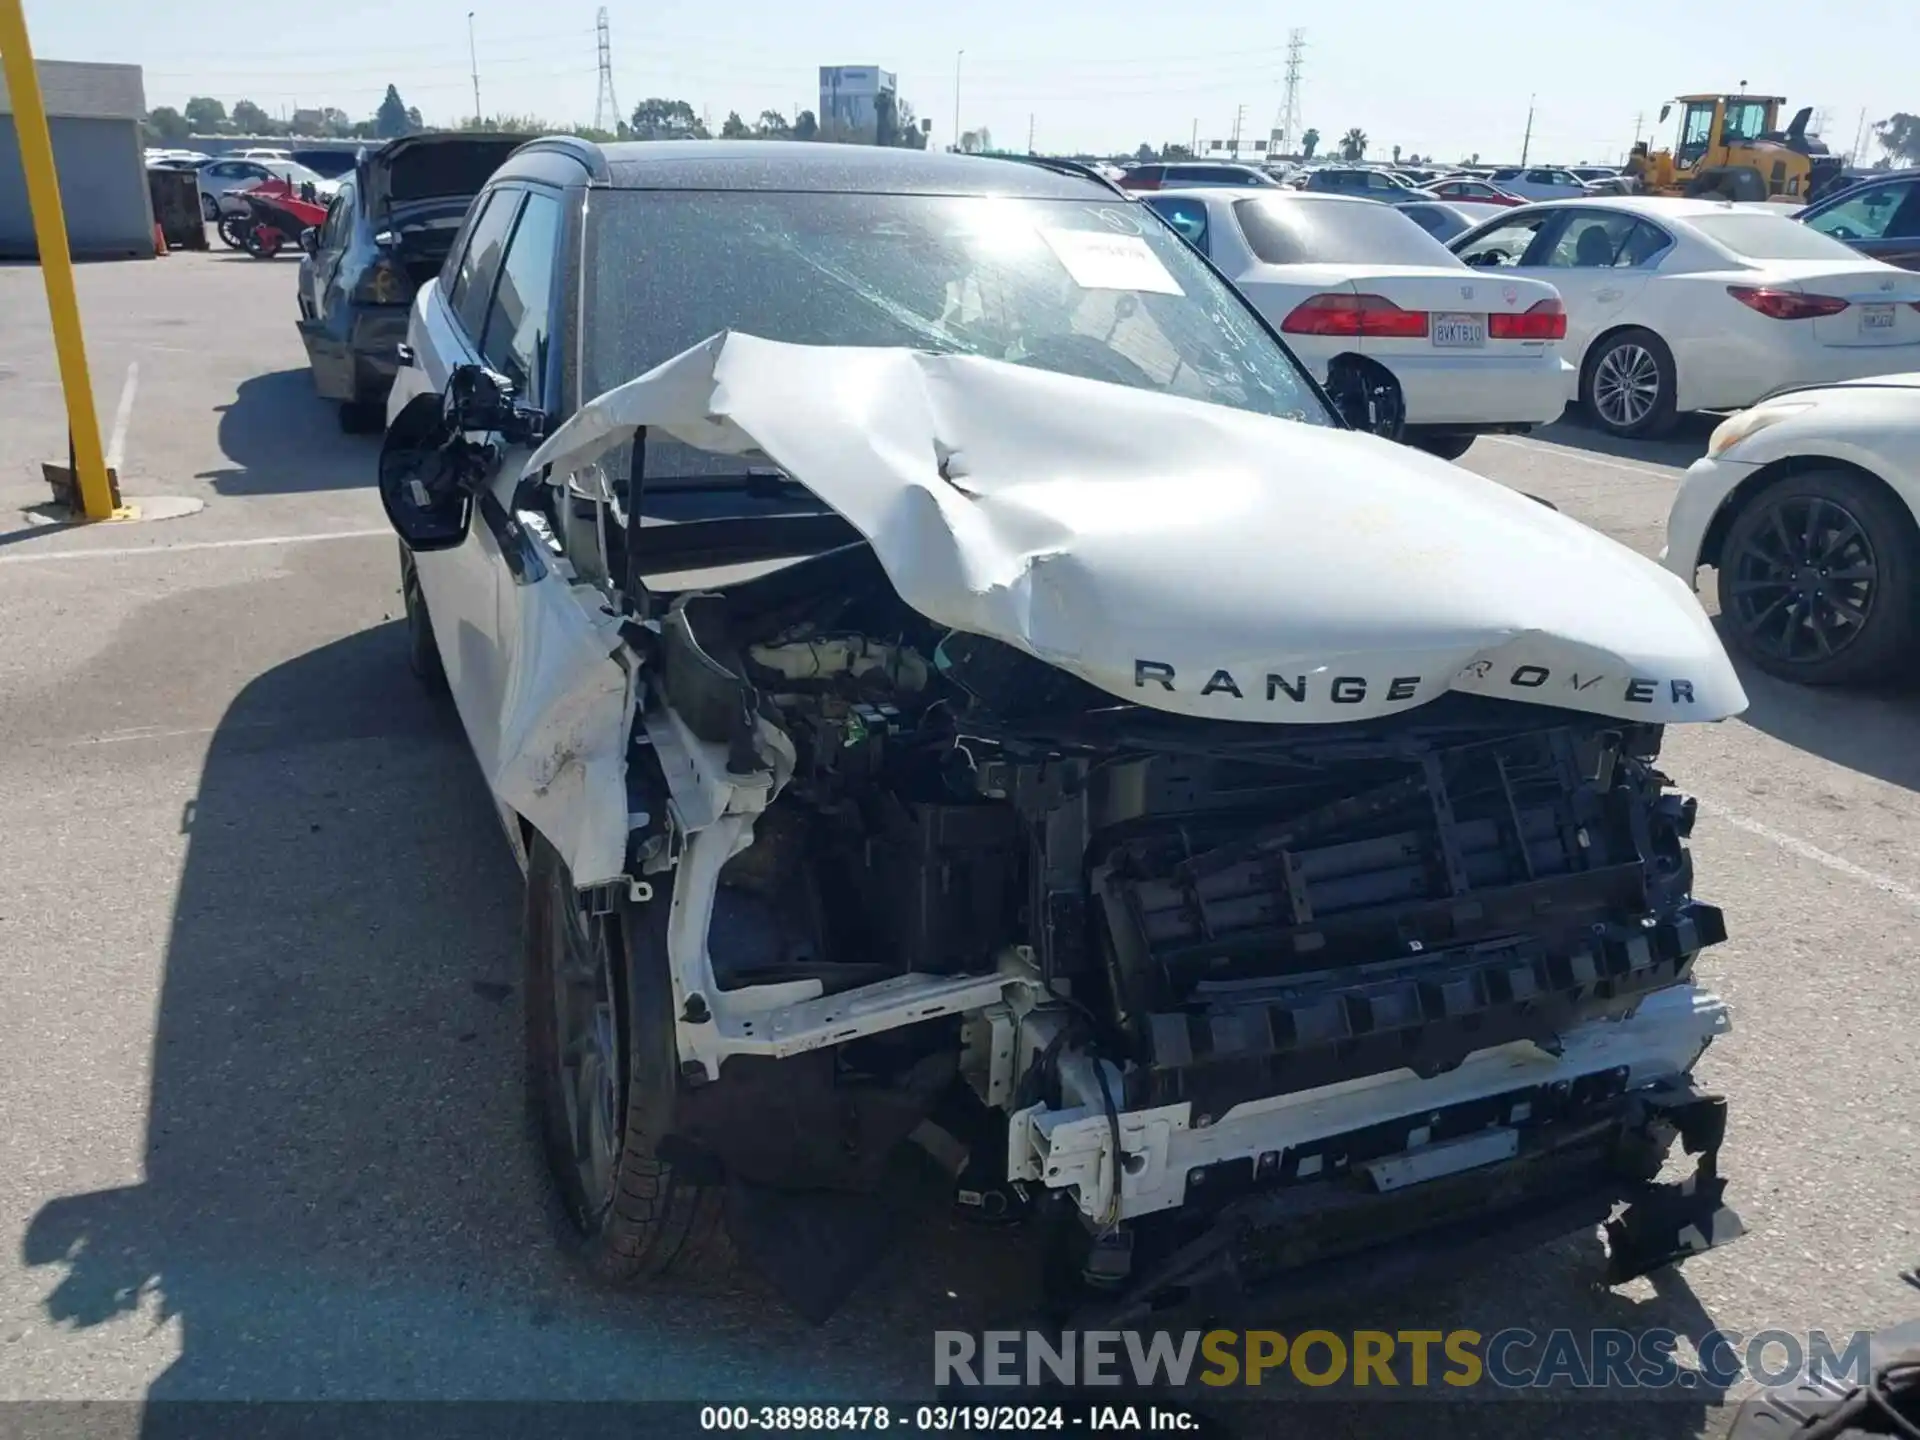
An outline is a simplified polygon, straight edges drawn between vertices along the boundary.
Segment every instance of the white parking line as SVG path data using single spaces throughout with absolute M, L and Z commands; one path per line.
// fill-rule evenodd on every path
M 129 364 L 114 419 L 105 459 L 106 466 L 117 473 L 123 468 L 126 438 L 137 388 L 139 367 L 136 361 Z
M 1483 437 L 1481 443 L 1488 443 L 1538 452 L 1543 448 L 1552 450 L 1556 457 L 1576 462 L 1675 482 L 1684 471 L 1684 467 L 1663 468 L 1598 456 L 1572 447 L 1550 446 L 1545 441 L 1529 441 L 1512 437 L 1490 436 Z
M 92 560 L 143 556 L 169 556 L 186 552 L 314 543 L 342 540 L 377 538 L 392 538 L 393 532 L 385 527 L 354 530 L 188 542 L 175 545 L 88 548 L 19 554 L 0 553 L 0 565 L 42 563 L 76 560 Z
M 1882 892 L 1920 912 L 1920 892 L 1890 877 L 1876 873 L 1792 835 L 1755 820 L 1714 805 L 1705 812 L 1709 818 L 1721 820 L 1737 828 L 1764 839 L 1794 854 Z

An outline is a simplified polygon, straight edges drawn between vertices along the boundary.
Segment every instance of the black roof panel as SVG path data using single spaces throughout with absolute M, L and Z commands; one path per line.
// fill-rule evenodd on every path
M 1027 164 L 985 157 L 859 145 L 782 141 L 696 141 L 617 142 L 599 147 L 613 188 L 711 190 L 770 190 L 954 195 L 987 194 L 1034 198 L 1084 198 L 1110 196 L 1112 192 L 1096 181 Z

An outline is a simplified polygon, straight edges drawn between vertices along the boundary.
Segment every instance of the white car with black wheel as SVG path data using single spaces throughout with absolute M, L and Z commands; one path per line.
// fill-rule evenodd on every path
M 1397 207 L 1331 194 L 1216 189 L 1154 192 L 1141 199 L 1210 260 L 1276 329 L 1350 414 L 1358 394 L 1376 433 L 1405 441 L 1449 460 L 1462 455 L 1480 433 L 1521 433 L 1561 416 L 1572 371 L 1560 356 L 1567 320 L 1558 291 L 1548 282 L 1526 277 L 1479 277 Z
M 1671 507 L 1663 564 L 1691 584 L 1702 567 L 1715 566 L 1723 632 L 1735 650 L 1770 674 L 1807 685 L 1871 682 L 1911 675 L 1920 637 L 1920 374 L 1904 374 L 1786 393 L 1725 421 L 1709 440 L 1709 453 L 1689 469 Z
M 1668 432 L 1687 411 L 1741 409 L 1785 388 L 1920 369 L 1920 276 L 1870 258 L 1781 214 L 1715 200 L 1620 197 L 1518 207 L 1453 240 L 1450 248 L 1470 266 L 1502 276 L 1522 276 L 1553 282 L 1567 307 L 1566 357 L 1574 364 L 1576 398 L 1597 428 L 1616 436 L 1652 438 Z

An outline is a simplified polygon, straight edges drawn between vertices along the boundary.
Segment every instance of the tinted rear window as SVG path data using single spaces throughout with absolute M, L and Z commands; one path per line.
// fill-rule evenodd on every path
M 1701 233 L 1740 256 L 1765 260 L 1820 260 L 1857 261 L 1860 257 L 1851 248 L 1798 222 L 1776 216 L 1749 212 L 1695 217 L 1692 222 Z
M 1373 263 L 1454 267 L 1460 262 L 1444 247 L 1394 207 L 1369 201 L 1324 201 L 1261 197 L 1238 200 L 1234 207 L 1240 226 L 1257 258 L 1269 264 L 1327 263 Z

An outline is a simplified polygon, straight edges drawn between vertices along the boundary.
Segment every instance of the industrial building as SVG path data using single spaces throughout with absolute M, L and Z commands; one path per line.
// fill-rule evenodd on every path
M 76 63 L 48 60 L 36 65 L 50 130 L 70 248 L 76 258 L 150 258 L 155 254 L 153 213 L 145 167 L 141 126 L 145 111 L 142 69 L 135 65 Z M 37 259 L 37 249 L 10 98 L 0 77 L 0 259 Z
M 879 116 L 878 99 L 883 94 L 897 98 L 897 75 L 874 66 L 821 66 L 819 73 L 819 103 L 817 116 L 822 129 L 830 132 L 836 128 L 872 140 L 877 133 Z

